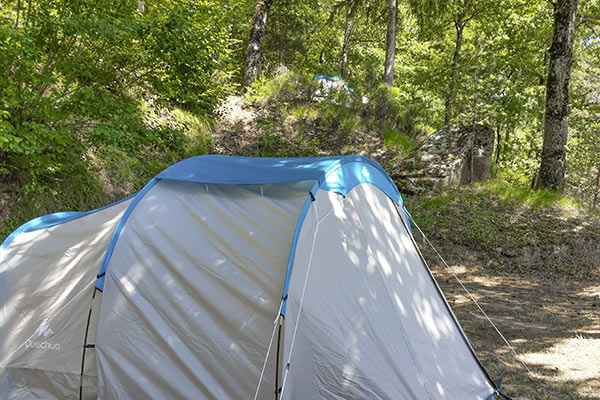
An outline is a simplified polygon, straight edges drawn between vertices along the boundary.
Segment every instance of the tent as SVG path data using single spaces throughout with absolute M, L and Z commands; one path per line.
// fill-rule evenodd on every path
M 34 219 L 13 232 L 0 247 L 0 399 L 58 398 L 147 399 L 185 398 L 190 399 L 492 399 L 498 389 L 487 374 L 418 251 L 399 192 L 387 173 L 375 162 L 362 156 L 287 159 L 214 156 L 199 156 L 179 162 L 157 175 L 138 193 L 110 206 L 84 213 L 57 213 Z
M 330 95 L 341 90 L 346 92 L 352 96 L 358 96 L 357 92 L 345 81 L 338 77 L 324 74 L 319 74 L 312 77 L 318 82 L 320 86 L 314 93 L 312 99 L 315 101 L 321 101 L 326 99 Z M 364 96 L 360 96 L 362 104 L 369 104 L 369 99 Z

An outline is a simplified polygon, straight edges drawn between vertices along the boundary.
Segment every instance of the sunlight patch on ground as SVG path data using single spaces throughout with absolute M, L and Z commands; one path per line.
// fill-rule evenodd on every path
M 584 288 L 580 293 L 579 291 L 578 295 L 591 297 L 595 297 L 600 298 L 600 285 L 596 286 L 591 286 Z
M 554 382 L 566 382 L 573 381 L 586 382 L 583 384 L 600 390 L 600 339 L 590 338 L 577 337 L 564 339 L 544 351 L 527 353 L 521 356 L 522 360 L 529 365 L 536 365 L 543 369 L 550 369 L 555 372 L 551 374 Z M 537 379 L 548 379 L 547 372 L 543 375 L 539 373 L 535 373 Z
M 453 273 L 456 274 L 463 274 L 468 272 L 467 268 L 465 266 L 459 265 L 454 265 L 450 267 Z

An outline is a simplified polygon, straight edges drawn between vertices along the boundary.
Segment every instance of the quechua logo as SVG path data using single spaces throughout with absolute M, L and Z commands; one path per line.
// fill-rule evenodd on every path
M 39 349 L 56 350 L 56 351 L 60 350 L 60 343 L 55 343 L 49 342 L 45 340 L 39 341 L 32 341 L 32 339 L 46 338 L 54 333 L 50 327 L 48 319 L 44 319 L 38 327 L 32 336 L 26 341 L 25 346 L 26 348 Z

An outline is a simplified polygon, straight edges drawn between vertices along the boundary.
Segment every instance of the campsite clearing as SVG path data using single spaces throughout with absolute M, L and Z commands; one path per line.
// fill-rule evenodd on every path
M 559 279 L 542 279 L 488 274 L 474 262 L 451 264 L 454 271 L 514 347 L 519 355 L 517 359 L 484 317 L 444 266 L 438 265 L 432 269 L 443 291 L 482 361 L 492 376 L 504 378 L 503 388 L 508 395 L 524 400 L 567 399 L 600 399 L 600 283 L 576 282 Z M 520 361 L 524 361 L 533 374 L 528 373 Z

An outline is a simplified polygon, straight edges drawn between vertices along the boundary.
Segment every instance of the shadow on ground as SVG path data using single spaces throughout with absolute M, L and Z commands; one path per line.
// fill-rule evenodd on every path
M 419 239 L 419 245 L 423 250 L 435 276 L 485 367 L 494 379 L 503 378 L 503 392 L 517 399 L 588 399 L 600 400 L 600 283 L 597 275 L 585 282 L 554 276 L 543 278 L 518 274 L 502 274 L 495 271 L 493 275 L 485 271 L 486 259 L 485 254 L 471 251 L 467 262 L 450 262 L 450 271 L 426 249 Z M 454 277 L 452 272 L 459 278 L 514 348 L 518 356 L 509 348 Z

